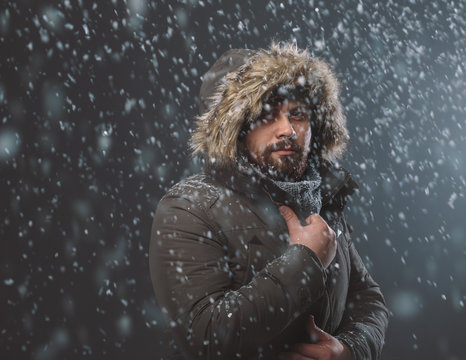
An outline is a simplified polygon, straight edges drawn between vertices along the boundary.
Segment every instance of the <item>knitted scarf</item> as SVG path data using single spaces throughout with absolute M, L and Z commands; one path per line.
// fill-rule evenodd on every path
M 238 167 L 239 171 L 250 176 L 254 176 L 256 181 L 259 181 L 262 187 L 270 196 L 273 201 L 278 205 L 286 205 L 292 208 L 302 221 L 313 213 L 319 214 L 322 206 L 321 189 L 320 190 L 321 177 L 313 161 L 308 160 L 308 165 L 305 173 L 300 181 L 293 182 L 281 181 L 273 179 L 262 172 L 257 165 L 251 163 L 248 159 L 243 156 L 239 156 L 238 163 Z

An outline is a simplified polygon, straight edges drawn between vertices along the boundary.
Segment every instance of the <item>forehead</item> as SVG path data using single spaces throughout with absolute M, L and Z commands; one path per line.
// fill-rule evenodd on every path
M 273 102 L 267 102 L 263 104 L 262 113 L 266 113 L 275 112 L 279 110 L 282 111 L 290 111 L 294 109 L 299 108 L 307 111 L 311 109 L 310 105 L 303 100 L 290 99 L 286 98 L 283 98 Z
M 279 102 L 269 103 L 265 103 L 263 107 L 264 111 L 272 108 L 278 108 L 286 106 L 287 108 L 302 107 L 309 107 L 307 103 L 301 100 L 285 99 L 287 98 L 280 100 Z
M 281 86 L 276 89 L 272 91 L 268 97 L 264 99 L 263 104 L 264 108 L 276 107 L 282 104 L 286 104 L 290 106 L 302 105 L 306 105 L 310 106 L 311 102 L 310 103 L 309 93 L 307 89 L 301 86 Z

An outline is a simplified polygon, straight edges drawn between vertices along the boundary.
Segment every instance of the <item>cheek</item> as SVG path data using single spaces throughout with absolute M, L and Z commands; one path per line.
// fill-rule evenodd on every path
M 268 130 L 266 126 L 262 125 L 262 126 L 256 128 L 252 130 L 247 134 L 245 139 L 247 148 L 249 152 L 259 153 L 264 151 L 265 147 L 268 145 L 267 138 L 268 134 Z
M 252 132 L 245 137 L 246 148 L 249 154 L 254 155 L 258 155 L 259 151 L 258 147 L 257 140 L 254 133 Z
M 312 136 L 312 132 L 310 126 L 309 126 L 306 132 L 305 143 L 307 146 L 308 148 L 310 145 Z
M 305 150 L 306 150 L 310 149 L 310 145 L 312 136 L 312 133 L 310 125 L 306 126 L 304 126 L 301 132 L 302 135 L 301 136 L 302 143 L 301 144 Z

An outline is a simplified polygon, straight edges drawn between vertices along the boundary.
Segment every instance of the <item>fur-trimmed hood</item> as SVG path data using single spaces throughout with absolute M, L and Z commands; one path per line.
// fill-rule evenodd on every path
M 320 157 L 331 162 L 337 158 L 341 158 L 346 148 L 349 137 L 339 98 L 340 85 L 329 64 L 308 54 L 307 50 L 299 50 L 294 44 L 288 43 L 281 44 L 274 43 L 267 49 L 252 50 L 242 49 L 235 49 L 225 52 L 204 76 L 200 97 L 200 113 L 196 120 L 196 126 L 191 138 L 191 146 L 194 155 L 202 154 L 210 164 L 236 165 L 238 137 L 245 122 L 253 123 L 261 113 L 264 99 L 275 89 L 283 85 L 305 86 L 309 93 L 309 98 L 313 100 L 316 109 L 318 126 L 316 137 L 320 145 Z

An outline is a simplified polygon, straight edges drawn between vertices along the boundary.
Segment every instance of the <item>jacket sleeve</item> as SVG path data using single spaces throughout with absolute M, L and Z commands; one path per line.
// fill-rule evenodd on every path
M 151 276 L 158 304 L 167 317 L 176 339 L 189 358 L 210 359 L 244 358 L 250 354 L 257 354 L 258 348 L 280 334 L 291 322 L 308 309 L 310 305 L 324 293 L 326 274 L 317 256 L 305 246 L 295 245 L 288 247 L 281 256 L 268 263 L 266 267 L 255 275 L 251 282 L 235 290 L 232 289 L 232 273 L 228 263 L 227 246 L 223 237 L 210 220 L 205 208 L 190 200 L 178 197 L 165 197 L 159 203 L 153 223 L 149 256 Z M 311 282 L 313 286 L 302 286 Z
M 380 358 L 381 353 L 388 321 L 389 313 L 379 286 L 372 278 L 368 272 L 353 243 L 350 240 L 349 247 L 349 253 L 351 265 L 351 273 L 345 312 L 341 323 L 336 333 L 335 337 L 349 346 L 352 352 L 354 360 L 375 360 Z

